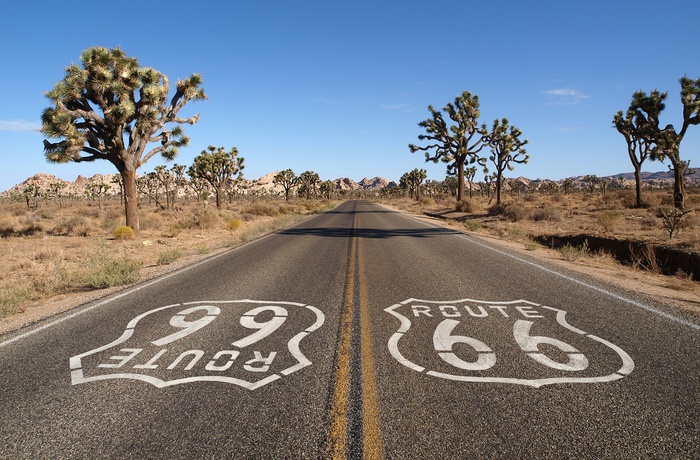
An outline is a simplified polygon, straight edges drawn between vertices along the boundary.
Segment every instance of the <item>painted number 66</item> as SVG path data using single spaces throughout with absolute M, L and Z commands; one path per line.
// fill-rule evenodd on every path
M 437 327 L 433 336 L 434 347 L 440 357 L 449 364 L 460 369 L 475 371 L 488 370 L 496 364 L 496 355 L 489 346 L 477 339 L 470 337 L 451 334 L 460 321 L 452 319 L 445 319 Z M 524 320 L 516 320 L 513 329 L 513 337 L 520 348 L 534 361 L 551 368 L 564 371 L 580 371 L 585 369 L 589 366 L 588 359 L 579 350 L 567 343 L 550 337 L 540 336 L 531 336 L 530 332 L 533 322 Z M 463 343 L 473 348 L 477 353 L 477 359 L 473 362 L 464 361 L 454 353 L 453 348 L 456 343 Z M 568 356 L 568 362 L 562 363 L 549 358 L 539 350 L 540 344 L 546 344 L 558 348 Z

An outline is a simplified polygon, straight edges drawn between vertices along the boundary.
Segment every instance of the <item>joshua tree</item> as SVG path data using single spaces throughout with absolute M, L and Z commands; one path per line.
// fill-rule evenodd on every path
M 179 112 L 187 102 L 207 99 L 201 85 L 201 75 L 195 74 L 177 82 L 175 94 L 168 100 L 170 84 L 166 76 L 154 69 L 140 66 L 136 59 L 128 57 L 120 48 L 110 50 L 100 47 L 92 47 L 81 54 L 81 65 L 73 64 L 66 69 L 65 77 L 46 96 L 54 104 L 43 111 L 41 132 L 50 139 L 62 139 L 54 143 L 44 140 L 45 157 L 51 162 L 58 163 L 109 160 L 123 177 L 126 224 L 139 233 L 136 178 L 138 168 L 158 153 L 167 159 L 172 159 L 177 155 L 179 147 L 186 146 L 189 142 L 180 125 L 197 123 L 199 117 L 179 118 Z M 148 144 L 158 142 L 157 146 L 147 152 Z
M 277 185 L 281 185 L 284 189 L 285 195 L 285 201 L 289 201 L 290 190 L 297 185 L 298 179 L 295 173 L 290 169 L 286 169 L 286 170 L 279 172 L 275 175 L 273 179 L 273 183 Z
M 685 198 L 684 183 L 684 172 L 688 169 L 689 163 L 680 159 L 680 144 L 690 126 L 700 124 L 700 78 L 695 81 L 684 77 L 679 80 L 681 88 L 680 96 L 683 108 L 681 129 L 677 131 L 671 123 L 661 130 L 659 122 L 659 114 L 665 107 L 664 101 L 668 94 L 654 91 L 648 96 L 643 92 L 638 92 L 640 103 L 635 106 L 635 118 L 638 124 L 644 126 L 645 130 L 640 135 L 646 142 L 654 144 L 649 157 L 663 161 L 669 158 L 674 175 L 674 207 L 683 211 Z
M 663 100 L 666 96 L 661 96 L 658 91 L 653 91 L 648 97 L 644 92 L 639 91 L 634 93 L 631 104 L 624 115 L 622 111 L 618 111 L 613 120 L 614 127 L 623 135 L 627 144 L 628 155 L 633 165 L 636 184 L 636 207 L 642 207 L 641 189 L 642 185 L 641 166 L 651 153 L 654 145 L 650 138 L 653 131 L 654 122 L 658 127 L 658 116 L 663 108 Z M 647 116 L 637 116 L 637 110 L 647 111 Z
M 312 193 L 315 197 L 317 184 L 321 181 L 318 174 L 312 171 L 306 171 L 301 173 L 298 179 L 301 188 L 300 188 L 299 192 L 305 195 L 306 199 L 310 199 Z
M 435 162 L 442 161 L 448 164 L 448 173 L 456 173 L 458 181 L 457 194 L 457 200 L 462 201 L 464 194 L 464 168 L 466 163 L 472 164 L 477 162 L 483 166 L 485 162 L 477 155 L 486 145 L 484 141 L 485 127 L 479 128 L 477 122 L 480 115 L 478 96 L 465 91 L 461 95 L 456 97 L 454 103 L 449 103 L 442 109 L 455 124 L 448 126 L 441 112 L 435 110 L 432 105 L 427 107 L 432 117 L 417 124 L 426 130 L 426 134 L 418 135 L 419 141 L 427 140 L 430 144 L 423 146 L 409 145 L 410 152 L 424 151 L 426 160 Z
M 244 166 L 243 164 L 244 158 L 237 158 L 238 150 L 234 147 L 227 153 L 223 147 L 217 148 L 213 146 L 209 146 L 206 150 L 202 151 L 200 155 L 194 158 L 194 162 L 188 171 L 189 177 L 205 179 L 215 190 L 217 209 L 221 209 L 221 202 L 222 194 L 231 181 L 239 179 Z M 234 175 L 238 175 L 235 179 L 234 180 Z
M 489 146 L 492 153 L 489 158 L 496 170 L 494 174 L 496 182 L 496 207 L 501 206 L 501 191 L 503 180 L 503 173 L 506 168 L 511 171 L 514 169 L 513 163 L 527 163 L 529 157 L 524 148 L 528 141 L 519 139 L 522 133 L 518 128 L 509 125 L 508 120 L 504 118 L 501 120 L 494 120 L 492 130 L 484 136 L 485 141 Z
M 319 189 L 320 193 L 327 199 L 331 199 L 331 194 L 334 192 L 335 188 L 333 183 L 331 180 L 328 180 L 324 181 L 320 184 Z
M 403 174 L 400 180 L 400 188 L 408 189 L 410 198 L 415 198 L 417 202 L 420 197 L 420 186 L 423 181 L 427 176 L 427 172 L 423 169 L 418 169 L 416 168 L 411 171 Z

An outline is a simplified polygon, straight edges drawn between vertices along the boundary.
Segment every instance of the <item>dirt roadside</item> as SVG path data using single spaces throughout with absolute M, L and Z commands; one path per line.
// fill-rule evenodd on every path
M 510 241 L 479 233 L 474 234 L 511 250 L 555 266 L 579 272 L 632 292 L 641 293 L 653 299 L 657 299 L 683 312 L 689 313 L 700 321 L 700 283 L 691 281 L 683 283 L 673 282 L 667 276 L 645 272 L 605 260 L 590 257 L 574 262 L 563 260 L 559 251 L 541 247 L 534 250 L 527 250 L 522 243 Z M 23 311 L 0 320 L 0 334 L 17 330 L 31 325 L 41 320 L 78 307 L 84 304 L 115 293 L 126 288 L 118 287 L 87 292 L 60 295 L 33 305 Z M 227 247 L 204 255 L 193 255 L 182 258 L 168 265 L 147 267 L 142 270 L 141 282 L 148 281 L 186 267 L 229 250 Z M 470 234 L 461 224 L 410 212 L 382 203 L 384 207 L 410 216 L 416 219 Z
M 534 250 L 527 249 L 523 243 L 504 239 L 478 232 L 469 232 L 458 222 L 430 216 L 408 212 L 382 203 L 385 208 L 408 215 L 413 218 L 448 228 L 468 234 L 472 234 L 506 248 L 512 251 L 552 265 L 585 274 L 603 282 L 622 288 L 631 292 L 640 293 L 668 304 L 680 311 L 687 312 L 700 321 L 700 282 L 674 280 L 664 275 L 651 273 L 620 264 L 607 258 L 587 257 L 573 262 L 562 259 L 560 251 L 546 248 L 541 246 Z

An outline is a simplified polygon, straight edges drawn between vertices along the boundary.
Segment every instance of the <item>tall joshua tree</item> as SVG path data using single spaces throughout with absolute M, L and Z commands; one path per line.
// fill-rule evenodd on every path
M 641 188 L 642 184 L 641 171 L 642 164 L 651 154 L 654 144 L 650 137 L 655 125 L 658 129 L 658 115 L 664 107 L 663 100 L 667 97 L 654 90 L 648 97 L 644 92 L 639 91 L 634 93 L 631 104 L 625 113 L 618 111 L 614 117 L 613 122 L 614 127 L 622 134 L 627 144 L 628 155 L 633 165 L 636 185 L 636 207 L 642 207 Z M 642 110 L 646 113 L 646 117 L 636 115 L 638 110 Z
M 424 151 L 426 160 L 436 162 L 441 161 L 447 163 L 448 173 L 456 175 L 458 180 L 457 195 L 457 200 L 461 201 L 464 196 L 464 170 L 465 164 L 472 164 L 477 162 L 484 166 L 483 159 L 479 158 L 478 153 L 487 145 L 484 141 L 485 128 L 479 128 L 477 121 L 480 115 L 478 96 L 465 91 L 454 99 L 454 103 L 449 103 L 442 109 L 454 124 L 448 126 L 441 112 L 435 110 L 432 106 L 427 107 L 431 114 L 431 118 L 420 122 L 419 126 L 425 129 L 427 134 L 418 135 L 419 141 L 427 140 L 429 145 L 421 146 L 409 144 L 410 152 Z
M 511 126 L 505 117 L 501 120 L 495 119 L 491 131 L 485 135 L 484 139 L 489 146 L 492 153 L 489 158 L 495 167 L 496 191 L 496 205 L 498 208 L 501 204 L 501 192 L 503 180 L 503 173 L 505 169 L 514 170 L 514 163 L 522 164 L 528 162 L 529 156 L 523 147 L 529 142 L 525 139 L 520 139 L 522 133 L 518 128 Z
M 115 166 L 123 178 L 126 224 L 138 233 L 139 229 L 136 177 L 138 168 L 158 153 L 168 161 L 176 157 L 179 148 L 188 144 L 189 140 L 183 133 L 182 124 L 195 124 L 199 117 L 181 118 L 178 113 L 187 102 L 207 99 L 201 86 L 201 75 L 195 74 L 177 82 L 174 95 L 168 100 L 170 85 L 168 78 L 157 70 L 140 66 L 136 59 L 126 56 L 122 50 L 93 47 L 84 51 L 81 56 L 81 65 L 73 64 L 66 69 L 64 79 L 45 95 L 53 104 L 42 112 L 42 132 L 48 139 L 61 139 L 57 142 L 44 141 L 45 156 L 49 162 L 59 163 L 107 160 Z M 150 143 L 158 144 L 147 152 Z
M 700 79 L 694 80 L 684 77 L 679 80 L 681 88 L 680 96 L 683 107 L 682 123 L 678 132 L 671 123 L 662 129 L 659 123 L 659 114 L 665 107 L 663 102 L 668 94 L 654 91 L 648 96 L 643 92 L 634 93 L 640 101 L 634 108 L 634 117 L 637 124 L 646 128 L 639 134 L 644 141 L 654 145 L 650 154 L 650 158 L 662 161 L 669 158 L 674 175 L 674 206 L 678 209 L 684 209 L 685 192 L 684 187 L 684 175 L 690 163 L 680 159 L 680 144 L 690 126 L 700 124 Z

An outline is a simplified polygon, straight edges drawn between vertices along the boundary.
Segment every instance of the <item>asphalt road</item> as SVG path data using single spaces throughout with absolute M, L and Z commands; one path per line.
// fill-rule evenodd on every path
M 680 318 L 663 304 L 515 255 L 481 238 L 426 224 L 371 203 L 350 201 L 330 211 L 189 268 L 134 287 L 20 331 L 0 336 L 0 458 L 700 458 L 700 327 L 696 319 Z

